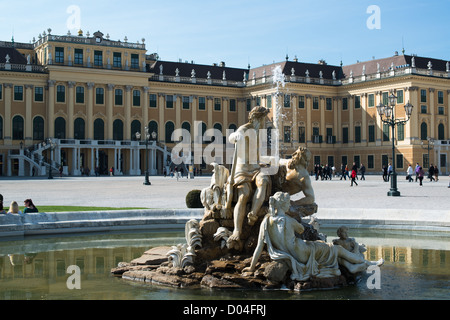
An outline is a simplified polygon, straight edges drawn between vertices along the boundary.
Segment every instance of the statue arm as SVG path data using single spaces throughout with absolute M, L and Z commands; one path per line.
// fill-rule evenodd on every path
M 258 261 L 260 257 L 264 247 L 264 242 L 265 226 L 267 225 L 267 221 L 268 217 L 266 217 L 260 227 L 257 246 L 256 247 L 252 257 L 251 263 L 249 267 L 243 269 L 242 272 L 254 272 L 255 270 L 256 264 Z

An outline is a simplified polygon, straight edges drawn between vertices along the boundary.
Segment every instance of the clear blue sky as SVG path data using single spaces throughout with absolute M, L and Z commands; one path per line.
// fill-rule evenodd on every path
M 122 1 L 30 1 L 17 0 L 0 2 L 0 40 L 10 40 L 13 34 L 16 42 L 28 42 L 50 27 L 53 34 L 66 34 L 73 14 L 66 12 L 72 4 L 79 8 L 81 29 L 91 34 L 98 30 L 109 34 L 113 40 L 123 40 L 126 35 L 131 43 L 145 38 L 148 53 L 158 52 L 162 60 L 176 61 L 180 59 L 202 64 L 210 64 L 225 61 L 227 66 L 245 68 L 249 62 L 252 67 L 283 61 L 287 53 L 292 61 L 295 55 L 303 62 L 316 62 L 321 58 L 332 64 L 351 64 L 356 62 L 391 56 L 397 51 L 401 53 L 403 43 L 406 54 L 414 53 L 422 56 L 450 60 L 450 42 L 447 37 L 450 27 L 450 0 L 432 0 L 428 1 L 404 0 L 389 1 L 381 0 L 271 0 L 224 0 Z M 371 4 L 379 7 L 379 19 L 371 20 L 375 12 L 366 13 Z M 373 23 L 379 22 L 379 29 L 370 29 L 367 25 L 368 20 Z M 72 28 L 71 33 L 78 32 Z

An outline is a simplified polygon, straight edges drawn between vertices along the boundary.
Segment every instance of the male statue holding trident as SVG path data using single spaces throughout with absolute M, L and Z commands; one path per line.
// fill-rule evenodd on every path
M 260 130 L 265 128 L 266 117 L 270 110 L 263 107 L 254 107 L 249 114 L 249 122 L 238 128 L 236 132 L 232 133 L 229 137 L 229 141 L 235 145 L 235 150 L 232 171 L 230 177 L 228 196 L 227 209 L 231 209 L 231 203 L 235 198 L 236 202 L 233 213 L 234 227 L 233 233 L 228 239 L 227 244 L 228 248 L 233 248 L 238 250 L 242 249 L 243 245 L 241 237 L 242 228 L 246 213 L 247 203 L 253 192 L 253 196 L 251 210 L 248 214 L 248 221 L 250 225 L 254 224 L 258 217 L 258 213 L 266 199 L 270 196 L 271 188 L 271 177 L 261 164 L 259 136 Z M 262 131 L 266 134 L 265 130 Z

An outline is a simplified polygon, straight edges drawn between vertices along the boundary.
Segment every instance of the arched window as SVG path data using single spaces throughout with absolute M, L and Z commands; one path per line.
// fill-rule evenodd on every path
M 123 121 L 119 119 L 115 119 L 113 123 L 113 139 L 116 140 L 123 140 Z
M 44 140 L 44 121 L 42 117 L 38 116 L 36 116 L 33 120 L 33 140 Z
M 421 130 L 421 140 L 427 140 L 427 124 L 424 122 L 423 121 L 420 128 Z
M 154 131 L 157 135 L 158 133 L 158 123 L 155 121 L 150 121 L 148 125 L 148 132 L 149 132 L 151 136 Z M 158 139 L 157 137 L 156 139 Z
M 17 115 L 17 116 L 14 117 L 12 121 L 13 129 L 13 140 L 23 140 L 24 138 L 24 120 L 22 116 Z
M 145 139 L 145 134 L 147 133 L 141 132 L 141 125 L 140 121 L 136 120 L 133 120 L 131 124 L 131 136 L 132 140 L 137 140 L 136 136 L 136 132 L 137 132 L 141 133 L 144 137 L 143 138 Z M 151 132 L 150 133 L 151 135 Z
M 94 121 L 94 140 L 104 140 L 104 122 L 102 119 L 98 118 Z
M 84 119 L 80 118 L 76 118 L 74 122 L 74 139 L 81 139 L 79 140 L 85 139 L 85 123 Z
M 445 140 L 445 129 L 443 124 L 442 123 L 438 125 L 438 140 Z
M 66 133 L 65 135 L 66 129 L 66 122 L 64 118 L 60 117 L 59 117 L 55 119 L 54 132 L 54 137 L 58 139 L 65 139 L 66 137 Z
M 191 127 L 189 122 L 186 121 L 182 123 L 182 129 L 184 129 L 190 132 L 191 131 Z
M 174 130 L 174 123 L 170 121 L 168 121 L 165 126 L 165 141 L 166 143 L 170 143 L 173 142 L 172 139 L 172 134 Z

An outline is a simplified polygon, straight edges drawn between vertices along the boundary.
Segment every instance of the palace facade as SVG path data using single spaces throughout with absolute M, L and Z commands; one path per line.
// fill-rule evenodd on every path
M 392 133 L 389 126 L 382 123 L 376 107 L 379 103 L 387 104 L 391 93 L 396 94 L 395 118 L 405 119 L 404 104 L 413 104 L 412 114 L 407 124 L 396 126 L 394 141 L 397 172 L 404 173 L 409 165 L 419 163 L 426 168 L 431 164 L 437 165 L 441 173 L 449 173 L 450 141 L 450 63 L 444 60 L 396 53 L 392 57 L 371 60 L 350 65 L 328 65 L 325 61 L 306 63 L 293 59 L 254 68 L 232 68 L 222 63 L 202 65 L 186 61 L 163 61 L 155 54 L 147 54 L 144 38 L 140 43 L 112 40 L 99 31 L 91 35 L 80 32 L 76 35 L 52 35 L 50 29 L 29 43 L 0 41 L 0 175 L 13 176 L 47 175 L 49 169 L 56 170 L 62 165 L 64 174 L 77 176 L 87 172 L 93 175 L 97 167 L 100 174 L 107 174 L 111 167 L 115 167 L 115 174 L 140 175 L 148 168 L 150 174 L 162 174 L 164 168 L 172 165 L 171 150 L 176 144 L 171 138 L 175 129 L 182 128 L 192 133 L 192 142 L 208 129 L 216 128 L 226 135 L 227 129 L 233 130 L 246 122 L 250 110 L 258 105 L 270 108 L 272 119 L 276 101 L 281 101 L 282 116 L 276 126 L 280 131 L 280 148 L 282 156 L 287 157 L 299 146 L 309 147 L 313 155 L 311 171 L 314 163 L 333 165 L 338 169 L 341 164 L 364 163 L 368 173 L 377 173 L 392 160 Z M 277 89 L 273 80 L 273 71 L 279 67 L 284 75 L 284 85 Z M 209 172 L 209 166 L 204 162 L 195 166 Z M 202 140 L 203 148 L 209 141 Z

